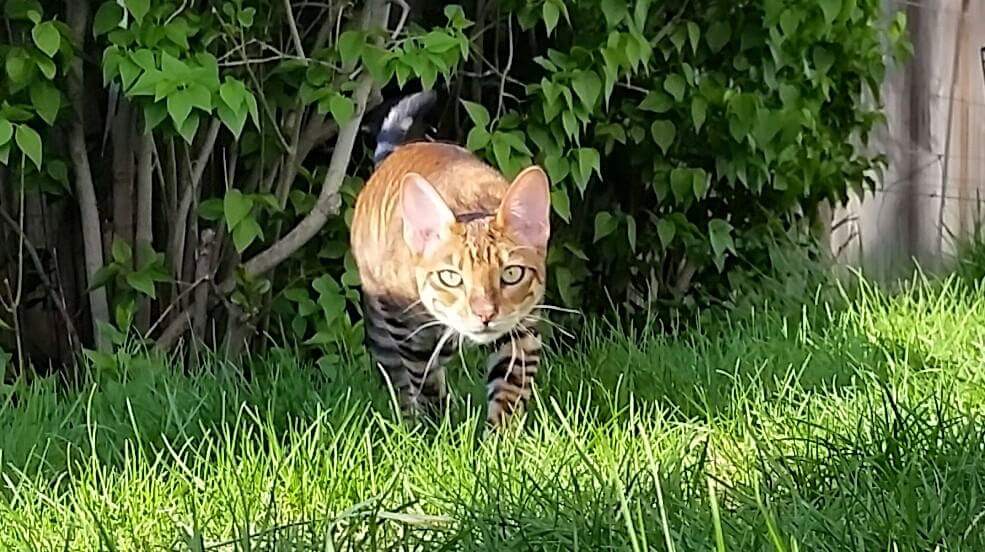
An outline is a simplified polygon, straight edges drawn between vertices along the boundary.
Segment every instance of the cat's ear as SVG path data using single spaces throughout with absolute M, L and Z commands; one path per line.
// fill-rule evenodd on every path
M 550 232 L 550 199 L 549 180 L 545 172 L 539 167 L 535 165 L 524 170 L 514 179 L 502 201 L 497 217 L 499 224 L 503 226 L 514 240 L 523 245 L 536 248 L 546 248 Z
M 401 203 L 404 240 L 414 253 L 419 255 L 426 254 L 448 237 L 449 229 L 455 220 L 455 216 L 429 182 L 419 174 L 409 173 L 402 180 Z

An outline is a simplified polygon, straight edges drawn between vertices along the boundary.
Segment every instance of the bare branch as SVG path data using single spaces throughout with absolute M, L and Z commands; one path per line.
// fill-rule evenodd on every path
M 340 206 L 339 190 L 346 172 L 365 109 L 367 99 L 374 84 L 372 78 L 367 74 L 361 77 L 353 96 L 358 109 L 351 120 L 341 127 L 328 170 L 315 206 L 297 226 L 283 238 L 245 263 L 244 268 L 247 274 L 254 275 L 263 274 L 276 266 L 295 252 L 318 233 L 331 215 L 337 214 Z
M 19 236 L 21 245 L 26 250 L 45 289 L 50 299 L 54 303 L 64 322 L 69 338 L 69 347 L 74 350 L 82 344 L 72 319 L 67 310 L 65 299 L 52 283 L 39 256 L 35 247 L 21 227 L 0 204 L 0 218 Z
M 404 28 L 410 12 L 410 7 L 406 1 L 407 0 L 389 0 L 393 3 L 398 5 L 402 10 L 400 18 L 391 35 L 391 40 L 396 40 Z
M 302 58 L 306 58 L 304 51 L 301 38 L 299 34 L 291 5 L 291 0 L 283 0 L 284 7 L 285 9 L 289 27 L 297 54 Z
M 201 233 L 199 249 L 196 253 L 196 266 L 195 277 L 196 281 L 209 281 L 212 277 L 211 271 L 212 257 L 215 251 L 215 232 L 209 228 Z M 194 294 L 192 323 L 194 336 L 200 341 L 204 339 L 204 334 L 209 290 L 208 286 L 198 286 Z
M 183 191 L 174 222 L 174 233 L 171 244 L 170 258 L 175 265 L 175 278 L 181 280 L 180 269 L 184 255 L 186 234 L 189 212 L 195 196 L 198 192 L 199 187 L 205 168 L 214 148 L 221 125 L 220 119 L 214 118 L 211 123 L 200 149 L 198 157 L 192 168 L 190 181 Z

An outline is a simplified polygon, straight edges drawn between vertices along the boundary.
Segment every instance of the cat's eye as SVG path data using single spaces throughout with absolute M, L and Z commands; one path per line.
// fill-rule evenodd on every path
M 507 285 L 514 285 L 520 282 L 524 277 L 526 270 L 524 267 L 516 265 L 512 265 L 505 268 L 502 273 L 501 278 L 502 282 Z
M 462 278 L 461 274 L 453 270 L 440 270 L 437 274 L 440 282 L 447 287 L 457 287 L 462 285 Z

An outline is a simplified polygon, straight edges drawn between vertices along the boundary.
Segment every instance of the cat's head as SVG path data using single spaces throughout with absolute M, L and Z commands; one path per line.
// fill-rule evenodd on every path
M 520 173 L 511 184 L 496 212 L 469 220 L 459 221 L 430 183 L 418 174 L 410 174 L 404 177 L 401 202 L 404 240 L 413 253 L 419 294 L 422 304 L 435 318 L 476 343 L 488 343 L 507 333 L 526 318 L 542 300 L 546 283 L 546 252 L 549 235 L 550 194 L 548 178 L 541 168 L 533 166 Z

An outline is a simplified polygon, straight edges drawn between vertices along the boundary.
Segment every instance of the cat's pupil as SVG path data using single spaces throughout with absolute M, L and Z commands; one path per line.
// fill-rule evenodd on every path
M 503 270 L 502 278 L 503 282 L 508 285 L 512 285 L 518 283 L 522 278 L 525 272 L 525 268 L 523 267 L 512 265 Z
M 462 278 L 460 274 L 452 270 L 442 270 L 438 272 L 438 277 L 442 284 L 449 287 L 458 287 L 462 282 Z

